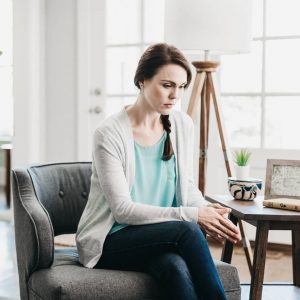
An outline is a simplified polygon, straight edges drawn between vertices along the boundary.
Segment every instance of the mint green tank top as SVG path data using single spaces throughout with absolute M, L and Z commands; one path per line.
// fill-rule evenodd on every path
M 176 207 L 177 205 L 175 196 L 176 184 L 176 170 L 175 166 L 176 162 L 175 155 L 168 161 L 164 161 L 161 159 L 167 134 L 166 134 L 165 130 L 161 138 L 155 145 L 147 147 L 142 146 L 135 142 L 134 141 L 135 159 L 135 181 L 131 191 L 132 200 L 140 203 L 163 207 Z M 115 223 L 109 233 L 109 234 L 113 233 L 129 225 Z

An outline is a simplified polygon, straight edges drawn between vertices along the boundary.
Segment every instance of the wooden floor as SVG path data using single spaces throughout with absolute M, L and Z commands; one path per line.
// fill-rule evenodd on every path
M 264 285 L 263 290 L 262 300 L 300 300 L 300 288 L 295 287 L 291 285 Z M 250 286 L 248 285 L 241 285 L 242 289 L 242 295 L 241 300 L 248 300 L 249 298 Z
M 11 223 L 6 221 L 1 221 L 3 219 L 3 215 L 7 214 L 2 193 L 0 193 L 0 300 L 16 300 L 20 299 L 19 294 L 18 280 L 16 260 L 14 240 L 13 231 L 13 227 Z M 268 267 L 266 271 L 266 281 L 278 281 L 277 275 L 280 279 L 280 281 L 291 281 L 292 276 L 291 271 L 291 263 L 289 267 L 290 255 L 288 254 L 272 253 L 267 260 Z M 284 284 L 286 285 L 264 285 L 262 300 L 300 300 L 300 288 Z M 233 262 L 237 267 L 242 283 L 242 300 L 249 300 L 249 282 L 250 276 L 243 256 L 242 249 L 236 249 L 234 253 Z M 220 256 L 220 248 L 215 245 L 210 245 L 213 257 L 218 259 Z
M 291 283 L 293 279 L 292 266 L 291 249 L 279 249 L 275 247 L 267 250 L 266 265 L 264 277 L 264 282 L 266 282 L 263 288 L 263 293 L 262 300 L 300 300 L 300 288 L 293 286 Z M 232 264 L 236 266 L 238 271 L 241 283 L 242 293 L 241 300 L 248 300 L 250 292 L 250 284 L 251 278 L 246 259 L 242 246 L 237 247 L 235 246 L 233 251 Z M 222 246 L 209 240 L 209 244 L 213 258 L 216 259 L 220 259 L 222 250 Z

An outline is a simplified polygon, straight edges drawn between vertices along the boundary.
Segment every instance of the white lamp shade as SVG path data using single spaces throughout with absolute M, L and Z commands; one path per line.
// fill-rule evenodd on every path
M 191 51 L 207 50 L 211 53 L 219 54 L 242 53 L 251 51 L 251 29 L 252 7 L 252 0 L 165 0 L 165 41 L 177 47 L 182 50 L 193 50 Z

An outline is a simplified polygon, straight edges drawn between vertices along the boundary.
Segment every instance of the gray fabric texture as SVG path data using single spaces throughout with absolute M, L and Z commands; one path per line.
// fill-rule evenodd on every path
M 145 299 L 159 299 L 159 290 L 154 280 L 148 274 L 136 272 L 98 269 L 90 269 L 84 268 L 79 264 L 78 255 L 76 248 L 62 250 L 56 251 L 53 265 L 48 269 L 43 269 L 36 272 L 31 276 L 29 283 L 30 293 L 36 297 L 47 299 L 83 299 L 87 300 L 92 299 L 136 300 Z M 219 261 L 215 261 L 216 266 L 228 298 L 231 300 L 236 300 L 240 299 L 240 288 L 238 274 L 235 267 Z M 46 284 L 49 288 L 44 288 Z
M 28 171 L 25 169 L 19 169 L 17 170 L 13 170 L 13 179 L 12 183 L 13 187 L 13 199 L 15 235 L 15 239 L 19 277 L 20 292 L 22 300 L 28 299 L 27 290 L 27 282 L 30 275 L 36 270 L 49 267 L 52 263 L 53 259 L 53 245 L 54 243 L 52 227 L 49 217 L 47 213 L 37 200 Z
M 87 162 L 88 163 L 74 164 L 60 164 L 35 166 L 28 169 L 29 174 L 30 174 L 37 197 L 37 198 L 49 213 L 54 230 L 54 235 L 57 235 L 76 232 L 78 224 L 88 198 L 90 188 L 91 164 Z
M 149 275 L 142 273 L 123 271 L 95 269 L 84 268 L 79 262 L 78 253 L 76 248 L 54 251 L 54 233 L 75 233 L 78 222 L 86 202 L 91 172 L 91 163 L 59 163 L 33 166 L 26 168 L 13 170 L 13 191 L 15 227 L 15 233 L 21 300 L 36 299 L 125 299 L 157 299 L 159 292 L 155 282 Z M 216 261 L 217 268 L 229 300 L 240 300 L 240 291 L 239 280 L 236 268 L 230 265 Z

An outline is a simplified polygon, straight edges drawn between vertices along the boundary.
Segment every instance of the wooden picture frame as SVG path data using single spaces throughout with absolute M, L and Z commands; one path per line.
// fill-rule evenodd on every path
M 300 160 L 288 160 L 272 159 L 268 159 L 267 162 L 266 178 L 265 183 L 265 199 L 284 198 L 300 199 Z

